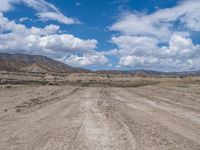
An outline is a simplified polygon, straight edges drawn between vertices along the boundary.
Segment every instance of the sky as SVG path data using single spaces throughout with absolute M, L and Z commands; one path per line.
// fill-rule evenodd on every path
M 131 70 L 142 69 L 162 71 L 181 71 L 200 70 L 200 0 L 105 0 L 0 0 L 0 52 L 13 53 L 22 53 L 36 55 L 44 55 L 67 64 L 71 66 L 84 68 L 94 70 Z

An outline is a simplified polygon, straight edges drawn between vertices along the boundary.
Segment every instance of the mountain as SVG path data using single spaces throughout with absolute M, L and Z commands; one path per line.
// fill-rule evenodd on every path
M 200 70 L 194 71 L 177 72 L 163 72 L 151 70 L 131 70 L 133 71 L 129 71 L 127 72 L 132 74 L 136 73 L 140 73 L 138 72 L 148 75 L 157 75 L 172 76 L 189 76 L 198 75 L 199 77 L 200 73 Z
M 140 69 L 142 70 L 125 70 L 127 71 L 119 70 L 100 70 L 95 72 L 98 74 L 102 74 L 100 73 L 107 74 L 130 74 L 138 76 L 148 76 L 146 75 L 151 76 L 200 76 L 200 70 L 194 71 L 177 72 L 163 72 L 152 70 L 144 70 Z
M 79 68 L 75 68 L 67 65 L 63 63 L 47 57 L 45 56 L 37 55 L 17 54 L 0 53 L 0 71 L 22 72 L 39 72 L 44 73 L 48 72 L 55 73 L 91 73 L 92 71 Z M 200 71 L 196 71 L 176 72 L 163 72 L 151 70 L 129 70 L 125 71 L 121 70 L 99 70 L 92 73 L 101 74 L 130 74 L 138 76 L 148 76 L 146 75 L 153 76 L 157 75 L 170 76 L 196 76 L 196 75 L 200 76 Z
M 0 54 L 0 71 L 4 71 L 21 72 L 43 72 L 62 73 L 84 73 L 91 72 L 88 70 L 81 69 L 79 68 L 75 68 L 67 65 L 63 63 L 52 59 L 45 56 L 37 55 L 16 54 L 1 53 Z

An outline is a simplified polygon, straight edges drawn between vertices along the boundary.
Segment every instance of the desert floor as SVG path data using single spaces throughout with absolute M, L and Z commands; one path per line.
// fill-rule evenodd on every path
M 200 84 L 177 85 L 158 84 L 134 88 L 95 87 L 61 86 L 38 86 L 34 85 L 30 86 L 26 85 L 8 86 L 0 86 L 0 149 L 3 150 L 92 150 L 183 150 L 200 150 Z

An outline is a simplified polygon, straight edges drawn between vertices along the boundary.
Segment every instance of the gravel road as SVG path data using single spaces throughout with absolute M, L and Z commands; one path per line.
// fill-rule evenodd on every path
M 0 88 L 0 149 L 3 150 L 200 150 L 200 86 L 191 85 L 188 87 L 184 87 L 161 85 L 154 85 L 145 87 L 131 88 L 92 87 L 47 86 L 20 86 L 4 88 L 2 85 Z

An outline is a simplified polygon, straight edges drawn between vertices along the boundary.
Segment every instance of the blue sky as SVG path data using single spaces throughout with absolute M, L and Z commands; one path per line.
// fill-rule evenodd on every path
M 175 71 L 196 70 L 200 69 L 200 0 L 167 0 L 163 1 L 159 0 L 108 0 L 106 1 L 98 0 L 9 0 L 0 0 L 0 52 L 19 53 L 36 54 L 45 55 L 75 67 L 81 67 L 94 70 L 103 69 L 120 69 L 124 70 L 145 69 L 150 69 L 162 71 Z

